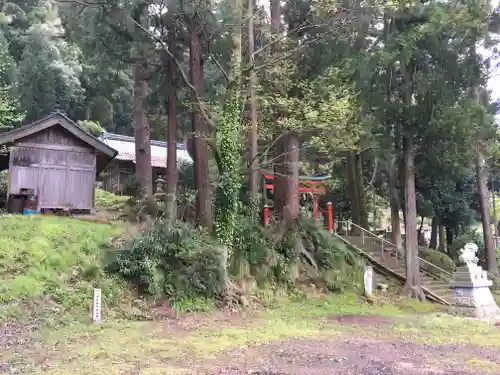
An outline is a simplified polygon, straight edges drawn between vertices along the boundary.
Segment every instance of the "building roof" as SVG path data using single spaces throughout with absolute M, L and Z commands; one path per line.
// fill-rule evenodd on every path
M 118 160 L 135 162 L 135 141 L 134 137 L 115 134 L 105 132 L 100 137 L 101 141 L 118 151 L 116 158 Z M 152 167 L 166 168 L 167 154 L 167 142 L 161 141 L 151 140 L 151 161 Z M 193 162 L 184 144 L 177 144 L 177 165 L 192 164 Z
M 0 145 L 11 143 L 39 132 L 58 125 L 62 127 L 79 139 L 108 157 L 111 159 L 118 155 L 116 150 L 92 135 L 83 130 L 74 122 L 61 112 L 56 111 L 41 119 L 10 131 L 0 134 Z

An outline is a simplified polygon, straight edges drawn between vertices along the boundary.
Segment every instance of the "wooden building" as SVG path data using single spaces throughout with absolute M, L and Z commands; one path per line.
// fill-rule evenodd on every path
M 0 170 L 9 169 L 8 196 L 20 194 L 21 190 L 28 189 L 33 190 L 37 198 L 37 210 L 51 210 L 89 211 L 94 208 L 94 196 L 96 176 L 116 155 L 117 151 L 97 138 L 80 129 L 77 125 L 62 113 L 55 112 L 40 120 L 16 129 L 0 134 L 0 146 L 4 146 L 0 161 Z
M 115 159 L 111 162 L 102 175 L 102 187 L 106 190 L 118 194 L 130 194 L 134 192 L 127 191 L 127 185 L 133 184 L 133 178 L 135 175 L 135 138 L 106 132 L 101 135 L 100 140 L 119 152 Z M 154 140 L 151 140 L 151 162 L 154 183 L 160 178 L 165 178 L 166 173 L 167 151 L 167 142 Z M 193 162 L 184 144 L 177 144 L 177 164 L 179 169 L 184 166 L 192 164 Z

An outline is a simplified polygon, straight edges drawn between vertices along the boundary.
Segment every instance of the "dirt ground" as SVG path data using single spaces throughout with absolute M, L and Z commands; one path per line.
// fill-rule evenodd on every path
M 287 340 L 244 350 L 236 350 L 225 353 L 218 360 L 217 368 L 208 374 L 213 375 L 325 375 L 329 374 L 352 375 L 454 375 L 500 374 L 500 354 L 497 349 L 488 349 L 476 347 L 439 346 L 417 345 L 401 341 L 389 340 L 382 342 L 371 339 L 355 338 L 353 339 L 304 340 Z
M 382 339 L 369 334 L 370 329 L 378 328 L 391 324 L 390 320 L 383 317 L 350 315 L 335 318 L 341 325 L 353 325 L 356 329 L 349 331 L 348 338 L 344 337 L 321 340 L 290 340 L 280 341 L 256 347 L 229 351 L 223 354 L 216 360 L 215 369 L 208 373 L 212 375 L 323 375 L 329 374 L 350 375 L 455 375 L 500 374 L 500 349 L 467 345 L 463 346 L 453 345 L 421 345 L 410 343 L 389 335 Z
M 283 320 L 267 320 L 269 324 L 258 331 L 254 331 L 237 316 L 200 318 L 195 315 L 176 319 L 169 319 L 119 331 L 96 330 L 100 333 L 98 346 L 87 335 L 84 341 L 81 336 L 77 344 L 68 346 L 60 345 L 45 349 L 26 340 L 19 341 L 21 328 L 11 324 L 0 339 L 0 355 L 3 349 L 17 353 L 17 358 L 0 356 L 0 374 L 35 374 L 82 375 L 86 374 L 129 375 L 370 375 L 475 375 L 500 374 L 500 346 L 497 341 L 500 337 L 500 326 L 492 324 L 484 334 L 480 329 L 487 329 L 479 324 L 474 332 L 485 339 L 484 345 L 469 333 L 470 340 L 462 341 L 458 344 L 451 344 L 445 340 L 438 346 L 434 331 L 432 344 L 405 335 L 396 327 L 403 327 L 398 320 L 388 316 L 348 314 L 321 318 L 315 329 L 307 333 L 305 326 L 296 331 L 303 338 L 296 338 L 279 327 Z M 444 327 L 443 336 L 456 334 L 457 326 L 447 326 L 447 317 L 439 320 L 440 328 Z M 257 343 L 250 343 L 259 337 L 257 333 L 266 335 Z M 420 338 L 426 336 L 419 326 L 417 333 Z M 289 329 L 298 321 L 285 323 Z M 27 362 L 28 357 L 35 360 L 30 366 Z M 173 350 L 177 346 L 184 347 L 179 351 Z M 421 318 L 417 315 L 413 315 L 416 322 Z M 274 336 L 268 332 L 277 329 Z M 468 321 L 459 321 L 460 326 Z M 110 336 L 114 331 L 117 336 Z

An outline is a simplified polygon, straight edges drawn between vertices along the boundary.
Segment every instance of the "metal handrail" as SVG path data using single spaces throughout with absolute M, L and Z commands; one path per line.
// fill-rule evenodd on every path
M 381 241 L 386 243 L 397 248 L 397 246 L 391 242 L 383 238 L 378 236 L 370 231 L 350 221 L 340 221 L 343 223 L 348 223 L 353 226 L 357 228 L 362 230 L 362 232 L 365 232 L 376 238 L 381 240 Z M 451 277 L 452 275 L 451 273 L 443 269 L 436 265 L 431 263 L 420 257 L 417 257 L 419 261 L 420 261 L 433 267 L 446 275 Z M 398 256 L 398 252 L 396 249 L 396 257 Z M 346 234 L 347 232 L 347 225 L 346 227 Z M 384 251 L 384 249 L 381 250 Z
M 358 228 L 374 237 L 392 246 L 397 246 L 392 243 L 384 238 L 379 236 L 364 228 L 350 221 L 340 221 L 342 222 L 346 222 L 355 227 Z M 347 231 L 347 226 L 346 229 Z

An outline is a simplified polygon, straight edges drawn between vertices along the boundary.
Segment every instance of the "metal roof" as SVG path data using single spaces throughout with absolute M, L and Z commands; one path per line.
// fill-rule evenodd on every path
M 130 161 L 135 163 L 135 139 L 132 137 L 105 132 L 101 135 L 100 140 L 109 146 L 118 151 L 118 154 L 115 159 L 125 161 Z M 167 142 L 154 140 L 150 140 L 151 148 L 151 161 L 152 167 L 166 168 L 167 154 Z M 177 144 L 177 165 L 192 164 L 193 161 L 186 149 L 185 145 L 181 144 Z

